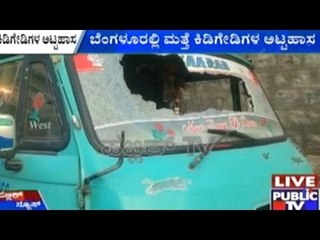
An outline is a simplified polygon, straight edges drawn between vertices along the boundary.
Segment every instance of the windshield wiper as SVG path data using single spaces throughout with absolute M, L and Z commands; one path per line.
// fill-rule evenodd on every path
M 188 168 L 192 170 L 203 160 L 205 156 L 207 156 L 209 152 L 213 149 L 215 145 L 221 142 L 224 138 L 228 136 L 237 137 L 248 140 L 253 141 L 254 141 L 257 139 L 247 134 L 234 130 L 229 130 L 213 129 L 209 129 L 208 128 L 207 133 L 214 134 L 222 135 L 216 142 L 216 138 L 212 138 L 210 142 L 207 146 L 200 154 L 196 156 L 192 162 L 188 165 Z
M 254 141 L 257 139 L 245 133 L 237 131 L 238 130 L 229 130 L 213 129 L 208 129 L 207 132 L 208 133 L 223 135 L 225 136 L 226 135 L 234 137 L 237 137 L 250 140 L 254 140 Z

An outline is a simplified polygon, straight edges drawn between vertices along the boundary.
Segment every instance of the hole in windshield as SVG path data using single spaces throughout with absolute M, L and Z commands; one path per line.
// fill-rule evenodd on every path
M 175 115 L 183 115 L 188 113 L 201 112 L 211 109 L 234 111 L 252 111 L 254 107 L 250 96 L 243 81 L 239 78 L 203 73 L 189 72 L 182 59 L 177 55 L 157 56 L 159 55 L 124 55 L 120 62 L 123 68 L 123 76 L 126 84 L 132 94 L 137 94 L 141 96 L 143 100 L 154 102 L 157 110 L 162 108 L 171 109 Z

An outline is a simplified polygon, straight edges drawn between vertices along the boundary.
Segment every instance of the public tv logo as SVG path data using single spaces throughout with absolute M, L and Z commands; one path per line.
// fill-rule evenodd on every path
M 317 175 L 272 175 L 271 203 L 271 209 L 274 210 L 319 210 L 319 179 Z

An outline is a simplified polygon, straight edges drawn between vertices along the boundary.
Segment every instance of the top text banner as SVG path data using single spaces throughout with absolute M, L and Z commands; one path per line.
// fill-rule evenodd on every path
M 309 53 L 320 53 L 320 30 L 0 30 L 0 54 L 58 54 L 87 53 Z
M 84 35 L 83 39 L 79 48 L 79 52 L 93 53 L 153 53 L 199 53 L 203 52 L 210 53 L 320 53 L 320 30 L 222 30 L 128 30 L 87 30 Z
M 0 30 L 0 54 L 71 54 L 76 52 L 79 45 L 83 36 L 84 32 L 83 30 Z

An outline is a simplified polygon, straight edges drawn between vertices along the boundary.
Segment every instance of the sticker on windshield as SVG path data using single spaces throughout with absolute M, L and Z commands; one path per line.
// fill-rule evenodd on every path
M 50 130 L 51 128 L 52 122 L 50 121 L 42 121 L 41 119 L 41 115 L 40 113 L 42 109 L 46 103 L 46 100 L 44 94 L 40 92 L 39 92 L 34 96 L 32 98 L 32 110 L 28 113 L 29 126 L 31 130 L 41 131 L 46 130 Z
M 259 123 L 261 127 L 266 127 L 269 132 L 272 133 L 273 133 L 273 129 L 269 121 L 265 118 L 261 118 L 259 122 Z
M 255 120 L 251 119 L 247 116 L 231 116 L 228 118 L 222 118 L 222 122 L 220 119 L 220 121 L 215 119 L 207 119 L 204 124 L 197 124 L 194 120 L 190 121 L 189 121 L 185 124 L 182 125 L 182 130 L 186 133 L 191 134 L 195 134 L 204 132 L 208 129 L 214 129 L 225 130 L 229 129 L 234 130 L 238 130 L 242 128 L 249 129 L 255 128 L 259 127 L 258 122 Z
M 152 130 L 152 134 L 155 140 L 164 140 L 168 137 L 174 137 L 175 135 L 175 131 L 171 129 L 165 129 L 165 128 L 162 123 L 156 123 L 155 122 L 154 127 Z
M 227 62 L 222 59 L 216 58 L 210 57 L 212 56 L 193 55 L 183 55 L 181 56 L 185 64 L 188 68 L 200 69 L 198 68 L 207 69 L 215 69 L 227 71 L 231 70 Z
M 17 190 L 11 191 L 4 191 L 0 192 L 0 210 L 48 210 L 48 209 L 41 194 L 38 190 Z
M 74 56 L 74 61 L 77 72 L 90 72 L 103 71 L 103 60 L 99 55 L 95 54 L 78 54 Z
M 257 76 L 253 71 L 249 71 L 248 74 L 249 78 L 254 84 L 258 84 L 259 85 L 260 84 Z

